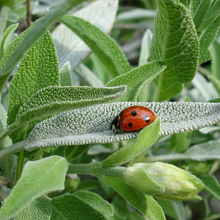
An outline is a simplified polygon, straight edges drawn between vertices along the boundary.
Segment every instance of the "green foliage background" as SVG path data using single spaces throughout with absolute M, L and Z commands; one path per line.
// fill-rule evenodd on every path
M 2 0 L 0 4 L 0 137 L 0 198 L 3 204 L 0 210 L 0 219 L 77 219 L 142 220 L 140 219 L 163 220 L 220 219 L 220 188 L 219 183 L 220 137 L 219 133 L 220 109 L 219 99 L 220 89 L 220 52 L 220 0 L 142 0 L 130 1 L 106 0 L 86 1 L 82 0 L 46 1 Z M 150 108 L 157 116 L 155 122 L 140 131 L 115 133 L 110 130 L 111 121 L 125 108 L 133 105 L 140 105 Z M 174 169 L 168 176 L 161 174 L 158 182 L 145 171 L 137 172 L 137 180 L 141 185 L 139 189 L 124 177 L 127 167 L 131 168 L 138 164 L 158 164 L 158 160 L 162 166 Z M 27 10 L 31 10 L 33 23 L 28 27 L 25 19 Z M 175 181 L 182 181 L 192 186 L 191 192 L 182 184 L 180 188 L 175 187 Z M 180 169 L 183 177 L 177 180 L 174 174 Z M 157 169 L 153 173 L 157 174 L 161 171 Z M 26 6 L 29 1 L 30 9 Z

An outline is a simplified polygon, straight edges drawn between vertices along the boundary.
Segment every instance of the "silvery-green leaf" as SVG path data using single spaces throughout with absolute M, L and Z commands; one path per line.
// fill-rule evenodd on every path
M 73 7 L 78 4 L 82 2 L 84 0 L 66 0 L 66 1 L 60 4 L 50 11 L 36 22 L 28 29 L 24 32 L 15 40 L 12 43 L 7 49 L 3 57 L 0 61 L 0 92 L 4 86 L 4 85 L 11 73 L 18 63 L 22 57 L 33 44 L 33 43 L 39 39 L 41 35 L 45 32 L 50 25 L 50 24 L 55 22 L 58 18 L 64 14 Z
M 62 145 L 80 145 L 92 143 L 108 143 L 127 140 L 134 138 L 138 135 L 138 132 L 129 132 L 114 134 L 110 129 L 110 125 L 113 119 L 126 107 L 136 105 L 141 105 L 147 107 L 153 111 L 157 116 L 161 118 L 161 125 L 160 136 L 190 131 L 195 130 L 212 125 L 220 121 L 220 103 L 173 102 L 169 102 L 159 103 L 155 102 L 151 103 L 142 102 L 115 102 L 117 103 L 102 104 L 62 113 L 54 117 L 45 120 L 37 124 L 29 135 L 28 139 L 30 143 L 26 146 L 26 150 L 31 150 L 37 147 L 42 147 Z
M 117 19 L 116 21 L 118 22 L 130 20 L 141 19 L 154 18 L 154 17 L 156 13 L 154 10 L 144 9 L 140 8 L 136 8 L 131 10 L 126 10 L 121 12 L 117 15 Z
M 156 77 L 164 70 L 166 69 L 166 64 L 160 61 L 154 61 L 146 64 L 133 69 L 130 71 L 114 78 L 106 84 L 107 87 L 112 86 L 126 85 L 128 86 L 125 95 L 124 95 L 116 100 L 119 101 L 136 101 L 138 95 L 140 90 L 144 84 L 146 84 L 150 82 Z
M 59 61 L 60 66 L 69 61 L 73 69 L 79 65 L 91 52 L 91 49 L 75 34 L 67 27 L 63 24 L 61 24 L 53 31 L 52 36 L 55 42 Z M 111 29 L 114 21 L 118 6 L 118 0 L 108 0 L 102 1 L 95 1 L 78 11 L 73 14 L 74 16 L 82 18 L 88 21 L 97 27 L 105 33 L 109 32 Z
M 60 71 L 60 78 L 61 76 L 60 82 L 61 86 L 71 86 L 71 67 L 69 62 L 68 62 L 64 64 Z
M 29 122 L 50 115 L 77 108 L 88 106 L 93 104 L 105 102 L 111 100 L 120 96 L 126 91 L 126 86 L 112 87 L 88 87 L 84 86 L 78 87 L 64 86 L 58 87 L 60 86 L 50 86 L 52 87 L 47 87 L 38 91 L 20 107 L 16 120 L 21 121 L 20 123 L 24 124 L 25 122 Z
M 4 53 L 4 49 L 5 50 L 10 40 L 13 33 L 14 33 L 18 26 L 18 23 L 14 24 L 13 24 L 8 27 L 5 31 L 3 36 L 1 40 L 1 46 L 0 57 L 1 59 Z
M 142 65 L 146 64 L 149 56 L 150 54 L 150 46 L 152 38 L 152 33 L 150 29 L 147 29 L 144 34 L 142 39 L 141 50 L 139 60 L 139 66 Z
M 219 30 L 220 26 L 220 16 L 218 16 L 213 22 L 211 25 L 206 28 L 204 32 L 200 38 L 200 49 L 199 64 L 205 62 L 211 58 L 211 54 L 210 53 L 209 48 L 211 44 L 215 38 Z
M 39 198 L 34 201 L 18 215 L 15 219 L 16 220 L 34 219 L 37 220 L 49 220 L 51 219 L 52 211 L 52 206 L 50 200 L 47 198 L 42 198 L 44 197 L 40 198 Z
M 158 9 L 155 18 L 155 27 L 151 44 L 149 61 L 160 60 L 167 64 L 167 69 L 160 75 L 156 81 L 157 86 L 158 84 L 157 92 L 157 96 L 156 101 L 160 101 L 172 98 L 181 92 L 184 84 L 190 82 L 195 75 L 197 69 L 199 54 L 199 43 L 198 38 L 192 18 L 190 12 L 184 5 L 180 3 L 176 0 L 157 0 L 158 5 Z
M 64 190 L 64 184 L 65 176 L 67 171 L 68 165 L 67 161 L 63 158 L 58 156 L 52 156 L 36 161 L 28 161 L 25 165 L 21 176 L 19 180 L 12 190 L 10 194 L 5 201 L 0 211 L 0 220 L 6 220 L 10 219 L 14 217 L 18 214 L 32 202 L 37 198 L 43 195 L 43 194 L 58 190 Z M 24 191 L 26 193 L 20 193 Z
M 100 86 L 100 87 L 104 86 L 104 85 L 100 79 L 87 67 L 84 65 L 82 64 L 78 66 L 75 70 L 75 72 L 79 77 L 86 85 L 95 86 Z
M 68 27 L 84 41 L 91 49 L 101 61 L 111 74 L 111 75 L 115 77 L 116 76 L 127 72 L 131 69 L 130 68 L 129 64 L 125 56 L 119 47 L 114 40 L 104 33 L 98 28 L 82 18 L 65 15 L 59 20 L 63 23 Z

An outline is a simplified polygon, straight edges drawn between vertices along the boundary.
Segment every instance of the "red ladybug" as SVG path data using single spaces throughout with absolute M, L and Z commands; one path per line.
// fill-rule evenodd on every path
M 141 106 L 133 106 L 126 108 L 122 111 L 120 113 L 117 117 L 115 117 L 111 124 L 110 129 L 117 132 L 117 131 L 121 130 L 126 131 L 136 131 L 142 129 L 153 122 L 156 118 L 156 115 L 149 109 L 145 107 Z

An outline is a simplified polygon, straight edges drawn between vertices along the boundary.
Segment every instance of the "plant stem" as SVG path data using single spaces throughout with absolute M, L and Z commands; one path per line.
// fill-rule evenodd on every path
M 13 154 L 20 151 L 24 150 L 25 145 L 31 141 L 22 141 L 20 142 L 19 142 L 10 146 L 7 148 L 1 151 L 0 152 L 0 161 L 2 161 L 6 159 Z
M 28 27 L 30 27 L 32 22 L 31 19 L 31 13 L 30 4 L 30 0 L 26 0 L 26 4 L 27 16 L 27 23 Z
M 16 177 L 16 181 L 18 181 L 21 175 L 23 166 L 24 158 L 24 150 L 20 152 L 18 158 L 17 164 Z
M 99 177 L 106 176 L 110 176 L 123 177 L 123 172 L 127 169 L 124 167 L 112 167 L 104 168 L 102 167 L 100 162 L 94 162 L 96 163 L 82 164 L 72 164 L 70 165 L 67 173 L 85 174 L 88 174 Z

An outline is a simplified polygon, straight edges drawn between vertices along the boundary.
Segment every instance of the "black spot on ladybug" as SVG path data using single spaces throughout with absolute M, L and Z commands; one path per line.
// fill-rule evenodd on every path
M 131 127 L 134 125 L 131 123 L 129 123 L 128 126 Z
M 147 124 L 148 123 L 150 122 L 150 117 L 147 115 L 146 114 L 143 118 Z
M 137 114 L 137 113 L 134 109 L 131 113 L 131 114 L 134 118 Z

